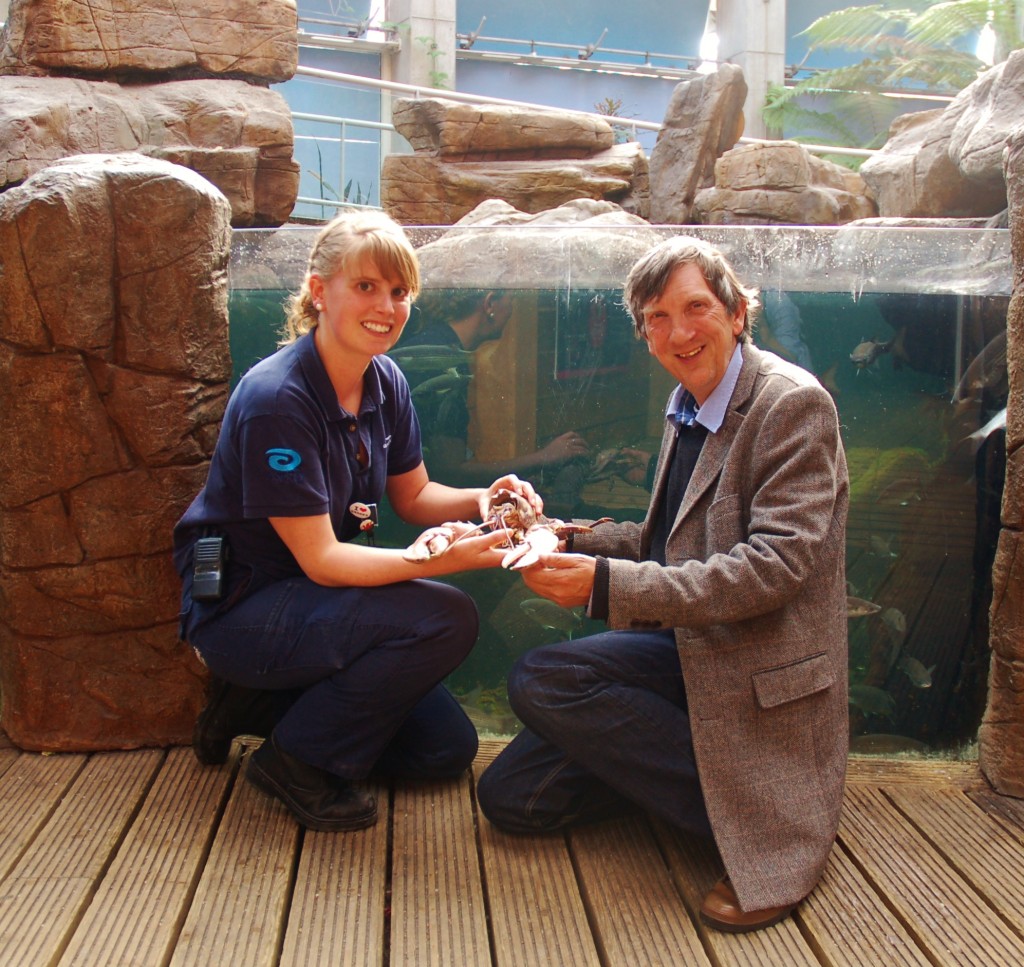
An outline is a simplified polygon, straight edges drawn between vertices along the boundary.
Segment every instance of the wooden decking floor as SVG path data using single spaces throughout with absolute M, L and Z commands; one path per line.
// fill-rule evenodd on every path
M 473 775 L 454 783 L 379 787 L 380 822 L 358 833 L 328 834 L 300 831 L 284 809 L 241 779 L 250 747 L 239 742 L 225 767 L 201 767 L 188 749 L 49 755 L 21 753 L 0 736 L 0 962 L 4 967 L 166 965 L 249 967 L 260 965 L 497 965 L 702 965 L 708 967 L 783 965 L 1024 965 L 1024 802 L 994 795 L 972 762 L 852 759 L 840 837 L 821 884 L 793 918 L 765 931 L 740 937 L 707 931 L 695 915 L 702 897 L 721 871 L 714 847 L 640 817 L 583 828 L 562 836 L 512 837 L 493 828 L 475 810 L 474 779 L 501 745 L 485 741 Z

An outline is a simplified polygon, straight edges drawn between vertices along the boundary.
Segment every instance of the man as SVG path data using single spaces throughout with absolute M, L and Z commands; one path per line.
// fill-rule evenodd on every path
M 826 864 L 839 822 L 848 746 L 844 552 L 849 478 L 832 398 L 809 373 L 753 346 L 751 315 L 758 303 L 719 252 L 695 238 L 677 237 L 654 247 L 630 271 L 624 294 L 638 334 L 679 385 L 670 397 L 651 503 L 643 523 L 606 524 L 575 538 L 570 553 L 548 555 L 523 577 L 531 589 L 565 607 L 584 605 L 614 631 L 531 651 L 515 665 L 508 681 L 510 705 L 526 726 L 481 777 L 478 794 L 485 816 L 509 830 L 538 831 L 608 817 L 638 806 L 682 829 L 713 834 L 727 873 L 704 901 L 700 917 L 714 928 L 741 933 L 783 920 L 816 884 Z

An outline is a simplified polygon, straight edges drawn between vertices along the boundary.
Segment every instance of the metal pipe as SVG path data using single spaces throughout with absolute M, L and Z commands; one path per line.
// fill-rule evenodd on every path
M 418 86 L 307 67 L 300 65 L 295 73 L 363 87 L 369 87 L 412 95 L 417 98 L 425 96 L 478 104 L 496 104 L 540 110 L 557 111 L 564 110 L 553 106 L 446 90 L 441 92 L 434 88 Z M 832 154 L 866 158 L 876 154 L 876 150 L 833 146 L 805 144 L 807 150 L 816 154 Z M 592 112 L 573 112 L 589 115 L 611 123 L 642 130 L 659 131 L 664 127 L 661 123 L 603 115 Z M 767 139 L 741 137 L 738 143 L 775 143 Z

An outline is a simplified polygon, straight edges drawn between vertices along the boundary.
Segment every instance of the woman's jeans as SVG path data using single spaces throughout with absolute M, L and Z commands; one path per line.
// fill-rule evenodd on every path
M 199 621 L 200 607 L 194 604 L 185 624 L 185 635 L 215 676 L 248 688 L 291 691 L 296 696 L 274 730 L 275 741 L 284 752 L 345 779 L 363 778 L 372 771 L 409 778 L 439 778 L 459 775 L 471 762 L 477 751 L 477 731 L 441 681 L 464 660 L 476 641 L 479 620 L 473 601 L 461 590 L 436 582 L 417 580 L 373 588 L 327 588 L 302 577 L 277 582 L 254 593 L 222 614 Z
M 710 831 L 694 757 L 686 696 L 673 632 L 614 631 L 535 649 L 518 660 L 507 680 L 511 707 L 526 727 L 482 774 L 477 789 L 479 806 L 490 821 L 505 829 L 523 832 L 553 830 L 574 823 L 593 821 L 643 809 L 683 829 L 709 835 Z

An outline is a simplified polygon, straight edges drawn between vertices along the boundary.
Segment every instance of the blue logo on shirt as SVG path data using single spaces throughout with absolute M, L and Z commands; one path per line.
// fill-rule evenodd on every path
M 293 450 L 284 448 L 271 448 L 266 451 L 270 468 L 274 470 L 286 472 L 294 471 L 301 464 L 302 460 L 300 454 Z

